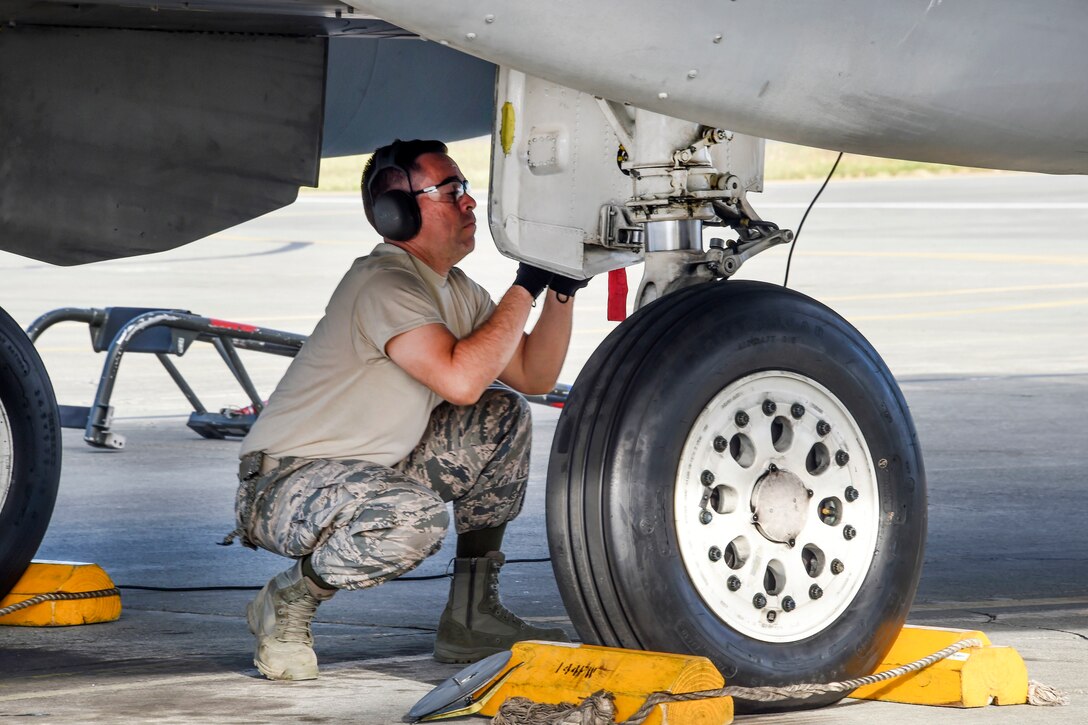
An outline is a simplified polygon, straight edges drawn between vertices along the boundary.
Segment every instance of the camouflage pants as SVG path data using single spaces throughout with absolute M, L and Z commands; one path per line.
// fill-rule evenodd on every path
M 471 407 L 444 403 L 435 408 L 421 441 L 405 459 L 392 467 L 361 460 L 343 460 L 288 458 L 257 480 L 250 502 L 239 490 L 238 518 L 245 540 L 286 557 L 310 556 L 315 573 L 336 588 L 359 589 L 374 586 L 409 571 L 438 550 L 450 522 L 445 503 L 452 502 L 457 533 L 498 526 L 515 518 L 521 509 L 528 472 L 532 425 L 527 401 L 507 389 L 491 388 Z

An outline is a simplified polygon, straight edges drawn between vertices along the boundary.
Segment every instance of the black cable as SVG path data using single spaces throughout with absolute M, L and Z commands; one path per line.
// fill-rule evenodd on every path
M 219 586 L 197 587 L 164 587 L 133 585 L 117 585 L 117 589 L 139 590 L 144 591 L 175 592 L 235 591 L 256 591 L 262 589 L 264 585 L 256 586 Z M 441 579 L 448 579 L 451 575 L 443 573 L 438 575 L 404 576 L 391 580 L 395 582 L 427 581 Z M 550 557 L 544 558 L 518 559 L 507 559 L 505 564 L 530 563 L 542 563 L 551 561 Z
M 117 585 L 117 589 L 169 592 L 192 592 L 215 591 L 247 591 L 260 590 L 264 586 L 219 586 L 197 587 L 164 587 L 133 585 L 123 585 Z
M 793 254 L 797 244 L 801 231 L 806 220 L 815 203 L 823 192 L 834 173 L 844 153 L 840 151 L 826 178 L 807 208 L 802 218 L 790 247 L 783 284 L 782 287 L 788 287 L 788 281 Z

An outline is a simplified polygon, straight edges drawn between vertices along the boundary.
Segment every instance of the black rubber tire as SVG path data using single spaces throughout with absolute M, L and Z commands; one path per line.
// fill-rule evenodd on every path
M 871 673 L 889 649 L 907 617 L 921 571 L 926 530 L 925 474 L 914 426 L 900 390 L 881 358 L 857 330 L 827 307 L 799 293 L 763 283 L 733 281 L 702 284 L 673 293 L 645 307 L 612 332 L 587 363 L 572 390 L 557 427 L 549 465 L 547 503 L 549 542 L 556 575 L 569 615 L 584 642 L 618 647 L 699 654 L 712 660 L 730 684 L 753 686 L 836 681 Z M 672 503 L 679 459 L 691 426 L 710 400 L 730 383 L 752 373 L 769 370 L 791 371 L 822 384 L 844 404 L 862 430 L 873 461 L 887 459 L 888 467 L 874 471 L 882 505 L 874 557 L 860 590 L 843 614 L 817 634 L 793 643 L 772 643 L 745 636 L 721 620 L 703 601 L 687 576 L 678 547 Z M 840 694 L 770 705 L 738 702 L 740 710 L 771 711 L 828 704 L 844 697 Z
M 36 552 L 50 521 L 57 493 L 61 468 L 61 428 L 54 393 L 46 371 L 31 342 L 13 319 L 0 308 L 0 401 L 11 430 L 11 481 L 5 497 L 0 484 L 0 596 L 6 595 L 24 571 Z

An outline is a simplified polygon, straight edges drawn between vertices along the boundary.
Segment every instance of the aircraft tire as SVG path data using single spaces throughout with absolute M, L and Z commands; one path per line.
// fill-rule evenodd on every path
M 36 552 L 50 521 L 57 493 L 61 467 L 61 442 L 59 417 L 53 390 L 46 371 L 34 347 L 15 321 L 0 308 L 0 597 L 7 594 L 24 571 Z
M 547 503 L 549 542 L 557 580 L 569 615 L 584 643 L 701 655 L 713 661 L 730 684 L 756 686 L 838 681 L 872 673 L 894 641 L 907 616 L 922 568 L 926 521 L 925 473 L 915 431 L 903 396 L 883 361 L 857 330 L 830 309 L 799 293 L 761 282 L 711 282 L 675 292 L 643 308 L 609 335 L 582 370 L 558 423 L 549 464 Z M 740 710 L 771 711 L 829 704 L 843 694 L 768 704 L 737 701 Z

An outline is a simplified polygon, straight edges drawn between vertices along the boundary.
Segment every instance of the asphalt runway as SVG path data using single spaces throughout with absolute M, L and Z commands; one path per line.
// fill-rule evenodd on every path
M 751 723 L 979 723 L 1079 723 L 1088 721 L 1088 432 L 1088 179 L 996 174 L 968 177 L 832 182 L 806 223 L 793 262 L 790 285 L 827 303 L 856 325 L 882 353 L 904 390 L 923 444 L 929 485 L 929 532 L 925 567 L 911 622 L 985 630 L 995 643 L 1016 646 L 1027 661 L 1030 676 L 1069 692 L 1073 704 L 1059 709 L 1017 707 L 959 711 L 849 701 L 822 711 L 740 719 Z M 50 630 L 0 628 L 0 716 L 44 722 L 396 722 L 415 700 L 458 668 L 435 664 L 428 654 L 447 585 L 440 580 L 397 581 L 368 592 L 342 593 L 321 608 L 315 630 L 323 677 L 312 683 L 270 683 L 260 678 L 250 663 L 252 643 L 243 618 L 250 591 L 168 592 L 125 590 L 123 616 L 117 623 Z M 187 403 L 152 357 L 133 355 L 124 360 L 114 397 L 116 430 L 129 438 L 124 452 L 92 450 L 77 431 L 65 431 L 64 470 L 56 512 L 39 558 L 98 562 L 122 585 L 169 587 L 260 586 L 286 562 L 268 553 L 215 545 L 232 527 L 236 442 L 202 440 L 186 428 Z M 307 334 L 347 265 L 377 243 L 354 196 L 305 197 L 293 206 L 169 253 L 65 269 L 0 253 L 3 305 L 24 327 L 44 311 L 63 306 L 162 306 Z M 89 404 L 102 368 L 84 329 L 72 324 L 47 331 L 38 344 L 62 403 Z M 508 535 L 507 555 L 515 560 L 547 557 L 543 510 L 544 470 L 558 412 L 534 405 L 536 427 L 529 499 Z M 512 609 L 536 621 L 568 624 L 548 563 L 509 563 L 503 574 L 503 597 Z M 615 324 L 605 321 L 606 285 L 600 278 L 579 295 L 575 334 L 562 380 L 573 383 L 581 366 Z M 247 403 L 212 349 L 192 349 L 178 363 L 210 410 Z M 762 216 L 794 229 L 818 183 L 784 183 L 752 199 Z M 477 250 L 461 267 L 499 297 L 516 269 L 481 233 Z M 774 250 L 749 262 L 737 277 L 781 282 L 786 250 Z M 260 389 L 267 396 L 287 363 L 282 358 L 242 353 Z M 441 576 L 453 549 L 448 545 L 412 574 Z

